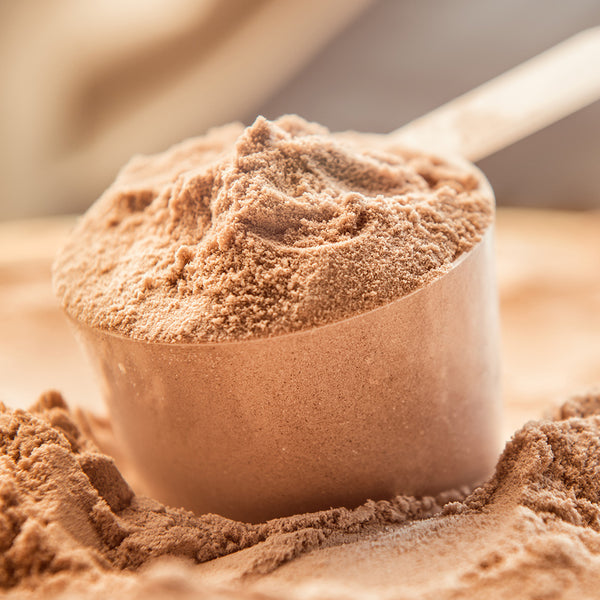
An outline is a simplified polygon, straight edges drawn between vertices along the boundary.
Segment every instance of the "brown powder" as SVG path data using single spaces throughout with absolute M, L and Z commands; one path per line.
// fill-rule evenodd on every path
M 456 167 L 436 158 L 404 151 L 392 153 L 365 149 L 363 141 L 352 143 L 352 136 L 336 137 L 323 128 L 293 115 L 271 122 L 259 117 L 249 129 L 234 124 L 210 131 L 205 137 L 189 140 L 157 156 L 133 158 L 113 184 L 82 219 L 56 260 L 54 272 L 55 288 L 68 314 L 92 326 L 148 341 L 216 341 L 275 335 L 329 323 L 379 306 L 419 288 L 443 274 L 457 258 L 479 241 L 492 220 L 491 195 L 483 192 L 480 173 L 466 166 Z
M 474 598 L 563 599 L 596 597 L 600 579 L 600 394 L 572 399 L 559 410 L 555 421 L 531 422 L 518 431 L 507 445 L 491 480 L 462 501 L 445 505 L 441 514 L 425 521 L 390 527 L 378 534 L 311 553 L 280 569 L 258 583 L 253 588 L 284 596 L 286 590 L 294 590 L 300 597 L 309 587 L 316 598 L 320 592 L 328 598 L 390 597 L 427 599 Z
M 101 453 L 83 433 L 58 393 L 49 391 L 28 411 L 12 411 L 0 404 L 0 588 L 38 586 L 50 577 L 70 578 L 76 573 L 89 579 L 111 570 L 135 570 L 152 559 L 163 556 L 186 558 L 201 563 L 263 543 L 260 552 L 246 564 L 246 573 L 266 573 L 301 554 L 318 547 L 336 532 L 360 532 L 379 529 L 383 525 L 432 516 L 446 502 L 460 498 L 461 493 L 446 493 L 436 498 L 398 498 L 389 502 L 370 502 L 356 510 L 338 509 L 274 520 L 256 525 L 241 523 L 212 514 L 197 517 L 185 510 L 169 508 L 151 499 L 135 495 L 109 457 Z
M 353 598 L 376 597 L 430 598 L 572 598 L 593 596 L 600 580 L 600 394 L 572 399 L 557 412 L 556 419 L 527 423 L 507 445 L 492 479 L 463 500 L 458 492 L 435 499 L 398 498 L 389 502 L 370 502 L 356 510 L 336 509 L 249 525 L 209 515 L 199 517 L 134 495 L 108 457 L 99 453 L 85 437 L 57 394 L 46 394 L 30 412 L 1 410 L 0 584 L 21 599 L 24 595 L 100 598 L 127 589 L 134 598 L 187 597 Z M 187 558 L 188 563 L 150 562 L 164 555 Z M 126 574 L 147 564 L 140 576 Z

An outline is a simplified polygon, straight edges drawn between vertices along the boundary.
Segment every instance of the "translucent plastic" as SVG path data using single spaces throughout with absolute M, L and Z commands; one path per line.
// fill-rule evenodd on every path
M 386 499 L 398 494 L 428 494 L 479 482 L 491 473 L 500 448 L 499 351 L 498 311 L 494 269 L 493 231 L 491 227 L 479 244 L 453 264 L 449 271 L 431 284 L 397 301 L 350 319 L 298 333 L 264 339 L 227 343 L 165 344 L 135 341 L 74 323 L 97 371 L 117 432 L 155 497 L 173 506 L 184 506 L 198 513 L 213 512 L 237 519 L 253 521 L 336 506 L 355 506 L 368 499 Z

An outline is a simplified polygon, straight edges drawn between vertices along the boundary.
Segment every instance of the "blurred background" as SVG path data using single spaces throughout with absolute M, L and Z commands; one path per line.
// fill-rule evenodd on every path
M 387 0 L 106 0 L 88 3 L 77 0 L 0 1 L 0 76 L 3 83 L 0 99 L 0 220 L 83 212 L 113 180 L 119 167 L 133 154 L 157 152 L 184 138 L 202 133 L 209 127 L 237 119 L 249 125 L 259 113 L 272 118 L 291 111 L 336 130 L 388 132 L 585 28 L 600 24 L 599 0 Z M 600 207 L 600 102 L 489 158 L 480 163 L 495 187 L 499 204 L 576 209 Z
M 132 154 L 157 152 L 186 137 L 202 134 L 210 127 L 237 119 L 249 125 L 259 113 L 273 118 L 292 111 L 337 131 L 349 129 L 382 133 L 391 131 L 584 29 L 600 25 L 600 0 L 267 0 L 0 0 L 0 333 L 0 401 L 26 408 L 43 389 L 58 388 L 73 403 L 102 413 L 99 390 L 58 306 L 50 284 L 50 262 L 74 223 L 74 218 L 55 216 L 81 213 L 101 194 Z M 600 102 L 480 162 L 495 188 L 499 205 L 497 224 L 497 259 L 502 320 L 503 387 L 509 432 L 556 400 L 600 382 L 600 209 L 600 194 Z

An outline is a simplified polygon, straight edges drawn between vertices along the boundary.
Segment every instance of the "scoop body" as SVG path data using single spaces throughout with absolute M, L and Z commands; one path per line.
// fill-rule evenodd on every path
M 499 331 L 493 248 L 493 230 L 491 226 L 479 244 L 458 259 L 445 274 L 426 287 L 384 306 L 352 318 L 302 332 L 268 338 L 226 343 L 168 344 L 137 341 L 74 322 L 78 334 L 95 367 L 116 428 L 151 493 L 167 504 L 186 507 L 197 513 L 213 512 L 248 522 L 337 506 L 355 506 L 368 499 L 383 499 L 399 494 L 431 494 L 482 481 L 492 470 L 500 448 Z

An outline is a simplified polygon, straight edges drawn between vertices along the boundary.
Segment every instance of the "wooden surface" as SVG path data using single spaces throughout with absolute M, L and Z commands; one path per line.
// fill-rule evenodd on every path
M 506 409 L 506 434 L 528 419 L 538 417 L 566 396 L 600 384 L 600 213 L 541 212 L 520 210 L 499 210 L 497 236 L 498 269 L 502 319 L 503 393 Z M 27 407 L 44 389 L 59 389 L 69 402 L 102 413 L 103 407 L 91 372 L 54 300 L 50 282 L 50 269 L 52 258 L 74 221 L 65 218 L 0 224 L 0 400 L 13 407 Z
M 103 410 L 92 374 L 73 337 L 52 293 L 50 271 L 52 259 L 75 220 L 67 218 L 16 222 L 0 224 L 0 400 L 11 406 L 24 408 L 31 404 L 44 389 L 59 389 L 70 402 L 96 410 Z

